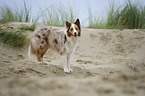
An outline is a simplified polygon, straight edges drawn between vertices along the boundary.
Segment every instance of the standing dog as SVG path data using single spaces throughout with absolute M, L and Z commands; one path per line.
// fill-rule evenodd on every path
M 64 72 L 69 73 L 74 71 L 70 68 L 70 58 L 71 54 L 75 51 L 78 39 L 81 35 L 81 27 L 79 19 L 77 19 L 73 24 L 66 21 L 66 30 L 65 32 L 49 27 L 43 27 L 37 28 L 35 29 L 33 37 L 29 46 L 29 49 L 28 54 L 30 58 L 31 54 L 36 55 L 37 57 L 37 61 L 39 62 L 43 62 L 43 56 L 49 47 L 50 48 L 56 50 L 61 56 L 64 69 Z

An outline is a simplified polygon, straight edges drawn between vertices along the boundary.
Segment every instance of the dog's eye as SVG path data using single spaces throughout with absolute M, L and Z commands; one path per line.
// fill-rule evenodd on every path
M 78 30 L 78 28 L 74 28 L 76 29 L 77 32 Z
M 70 30 L 73 31 L 73 28 Z

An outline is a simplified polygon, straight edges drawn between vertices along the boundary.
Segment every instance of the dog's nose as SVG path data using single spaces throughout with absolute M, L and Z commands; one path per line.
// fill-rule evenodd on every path
M 77 32 L 74 32 L 75 37 L 77 34 Z

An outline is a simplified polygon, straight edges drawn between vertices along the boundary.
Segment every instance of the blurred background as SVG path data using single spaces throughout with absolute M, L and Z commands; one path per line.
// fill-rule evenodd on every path
M 10 22 L 13 21 L 22 22 L 39 23 L 43 25 L 56 26 L 65 26 L 65 21 L 67 20 L 71 22 L 73 22 L 78 18 L 79 18 L 81 22 L 83 27 L 96 28 L 102 29 L 107 28 L 123 28 L 136 29 L 140 29 L 145 28 L 145 0 L 0 0 L 0 23 Z
M 145 96 L 145 0 L 0 0 L 0 96 L 69 96 L 128 96 Z M 48 65 L 42 64 L 38 64 L 33 60 L 29 60 L 27 56 L 28 47 L 34 31 L 36 27 L 41 25 L 52 26 L 59 26 L 58 29 L 66 30 L 64 28 L 66 20 L 73 23 L 78 17 L 81 22 L 82 27 L 87 27 L 82 30 L 82 35 L 78 43 L 79 43 L 75 53 L 71 58 L 72 67 L 75 71 L 70 74 L 66 74 L 63 70 L 60 61 L 59 55 L 50 50 L 46 54 L 43 60 L 48 62 Z M 90 29 L 88 28 L 96 28 L 94 29 Z

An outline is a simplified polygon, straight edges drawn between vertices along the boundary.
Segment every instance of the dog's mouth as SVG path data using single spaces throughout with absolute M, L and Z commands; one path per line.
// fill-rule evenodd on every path
M 77 38 L 75 37 L 78 37 L 78 34 L 75 32 L 73 36 L 73 37 Z
M 73 35 L 74 38 L 75 36 L 75 38 L 79 36 L 77 35 Z

